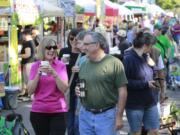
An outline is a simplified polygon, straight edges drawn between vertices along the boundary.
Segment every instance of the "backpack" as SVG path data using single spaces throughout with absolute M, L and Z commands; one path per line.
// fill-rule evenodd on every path
M 25 127 L 22 121 L 22 116 L 19 114 L 13 113 L 11 114 L 10 114 L 5 117 L 1 116 L 0 119 L 0 135 L 30 135 L 30 134 L 26 128 Z

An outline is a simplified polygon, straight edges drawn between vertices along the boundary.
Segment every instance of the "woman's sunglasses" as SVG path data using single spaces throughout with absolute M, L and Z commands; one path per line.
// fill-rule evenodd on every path
M 48 50 L 52 50 L 50 49 L 56 50 L 57 48 L 57 46 L 47 46 L 45 48 Z

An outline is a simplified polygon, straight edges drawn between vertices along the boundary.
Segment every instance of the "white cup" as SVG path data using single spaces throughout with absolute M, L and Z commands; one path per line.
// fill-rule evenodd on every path
M 41 66 L 44 68 L 48 68 L 49 66 L 49 61 L 41 61 Z M 42 71 L 42 75 L 47 75 L 47 73 L 43 72 Z
M 62 60 L 67 66 L 69 64 L 70 58 L 70 54 L 64 54 L 63 53 Z

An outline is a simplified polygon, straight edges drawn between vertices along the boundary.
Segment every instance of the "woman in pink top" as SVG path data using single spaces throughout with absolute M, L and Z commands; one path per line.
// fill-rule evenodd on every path
M 36 135 L 64 135 L 66 127 L 65 120 L 66 122 L 65 117 L 67 110 L 67 105 L 65 101 L 64 93 L 66 92 L 68 85 L 68 79 L 65 64 L 57 59 L 56 60 L 57 52 L 57 46 L 55 41 L 51 39 L 47 38 L 44 38 L 39 45 L 37 57 L 38 57 L 39 61 L 36 61 L 32 66 L 30 72 L 28 86 L 28 91 L 30 94 L 34 94 L 34 98 L 30 115 L 30 120 L 35 131 Z

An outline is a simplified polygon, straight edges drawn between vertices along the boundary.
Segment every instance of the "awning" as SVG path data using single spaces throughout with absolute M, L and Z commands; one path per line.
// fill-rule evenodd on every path
M 118 5 L 119 9 L 119 15 L 123 16 L 124 15 L 133 15 L 133 12 L 129 9 L 128 8 L 121 5 Z
M 160 14 L 166 14 L 166 13 L 162 8 L 157 5 L 153 4 L 147 4 L 146 6 L 147 8 L 147 12 L 153 15 Z
M 54 16 L 55 17 L 64 16 L 64 10 L 63 9 L 48 2 L 44 0 L 37 0 L 36 3 L 40 8 L 40 12 L 42 17 L 49 17 Z

